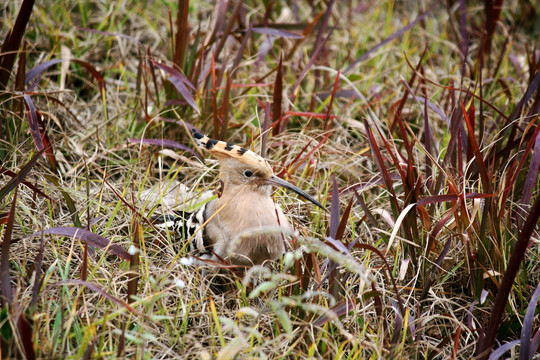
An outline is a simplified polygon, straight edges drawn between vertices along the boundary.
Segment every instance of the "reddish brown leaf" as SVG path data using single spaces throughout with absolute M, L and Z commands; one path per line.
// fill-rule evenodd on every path
M 227 23 L 223 31 L 220 35 L 221 37 L 219 42 L 215 49 L 215 56 L 218 58 L 224 46 L 227 39 L 229 38 L 235 22 L 237 21 L 239 13 L 242 9 L 242 5 L 244 4 L 244 0 L 238 0 L 230 15 L 223 20 L 228 19 Z
M 40 134 L 36 110 L 33 102 L 29 95 L 23 92 L 23 97 L 25 101 L 25 105 L 27 109 L 28 117 L 28 122 L 31 134 L 35 144 L 38 151 L 42 151 L 44 148 L 42 140 Z
M 32 340 L 34 336 L 33 335 L 33 328 L 31 324 L 27 319 L 25 314 L 21 314 L 18 319 L 18 330 L 20 337 L 26 360 L 34 360 L 36 357 L 34 349 L 34 345 Z
M 2 252 L 0 255 L 0 264 L 1 294 L 0 299 L 3 307 L 6 301 L 10 306 L 13 301 L 13 296 L 11 286 L 11 279 L 9 266 L 10 264 L 10 250 L 11 238 L 15 216 L 15 210 L 17 198 L 18 182 L 15 186 L 15 190 L 12 201 L 9 215 L 4 234 L 2 245 Z
M 344 299 L 329 309 L 336 317 L 340 317 L 346 315 L 356 307 L 356 302 L 352 299 Z M 314 326 L 322 326 L 326 323 L 332 319 L 328 315 L 323 315 L 316 319 L 313 323 Z
M 190 87 L 193 91 L 196 88 L 189 81 L 185 76 L 175 69 L 171 67 L 151 59 L 150 62 L 171 76 L 167 79 L 172 83 L 179 93 L 197 113 L 200 113 L 199 109 L 193 97 L 187 87 Z
M 329 237 L 336 240 L 336 237 L 340 220 L 340 213 L 339 208 L 340 210 L 339 192 L 337 182 L 335 175 L 332 175 L 332 184 L 333 184 L 332 188 L 331 201 L 330 216 Z
M 27 181 L 24 180 L 20 182 L 22 184 L 29 188 L 35 193 L 43 197 L 52 202 L 56 201 L 44 193 L 38 188 L 33 184 Z M 10 170 L 8 170 L 4 168 L 0 168 L 0 174 L 5 174 L 13 178 L 17 176 L 17 174 Z
M 127 294 L 127 301 L 130 303 L 135 301 L 135 297 L 138 292 L 138 285 L 140 276 L 139 273 L 139 256 L 138 252 L 131 255 L 130 268 L 130 272 L 128 273 Z M 143 233 L 141 224 L 137 216 L 135 216 L 132 225 L 133 246 L 137 249 L 141 249 L 141 237 Z
M 283 73 L 282 56 L 281 54 L 278 66 L 275 80 L 274 85 L 273 99 L 272 116 L 273 123 L 278 124 L 273 129 L 273 135 L 275 136 L 281 132 L 285 130 L 285 122 L 281 122 L 282 112 L 282 103 L 283 81 Z
M 464 118 L 467 126 L 468 132 L 468 139 L 473 148 L 473 152 L 475 156 L 476 163 L 478 167 L 483 186 L 485 191 L 491 193 L 491 184 L 484 160 L 482 155 L 474 133 L 474 128 L 472 123 L 465 108 L 462 100 L 460 98 L 460 102 Z
M 330 128 L 331 122 L 329 121 L 330 117 L 331 109 L 332 111 L 333 103 L 335 98 L 339 80 L 340 78 L 341 71 L 338 71 L 336 77 L 331 95 L 330 103 L 329 103 L 326 115 L 324 122 L 324 129 L 327 130 Z
M 519 357 L 520 360 L 527 360 L 532 359 L 538 348 L 533 347 L 532 340 L 532 329 L 534 321 L 535 313 L 537 306 L 538 301 L 540 294 L 540 282 L 536 288 L 531 297 L 530 303 L 527 307 L 526 313 L 523 320 L 523 324 L 521 333 L 521 337 Z
M 485 336 L 479 345 L 477 353 L 480 359 L 486 359 L 490 352 L 502 319 L 514 281 L 520 266 L 526 254 L 528 244 L 533 233 L 538 224 L 540 217 L 540 194 L 535 201 L 518 236 L 518 238 L 510 257 L 509 261 L 495 299 L 495 303 L 488 322 Z
M 445 245 L 431 269 L 431 273 L 426 282 L 423 288 L 422 292 L 420 296 L 420 301 L 424 300 L 440 268 L 440 266 L 446 255 L 450 249 L 452 241 L 452 236 L 450 236 Z M 421 310 L 424 304 L 422 302 L 420 308 Z
M 303 35 L 296 33 L 280 29 L 268 27 L 253 27 L 251 32 L 279 37 L 281 37 L 295 39 L 303 39 L 304 37 Z
M 107 239 L 88 230 L 75 227 L 57 227 L 55 228 L 51 228 L 40 231 L 24 237 L 26 238 L 42 234 L 47 235 L 48 234 L 75 238 L 88 243 L 92 245 L 109 251 L 117 256 L 129 261 L 131 258 L 128 252 L 119 245 L 113 244 Z
M 38 251 L 38 255 L 36 261 L 34 281 L 30 306 L 32 308 L 35 306 L 39 293 L 41 286 L 41 268 L 43 259 L 44 247 L 44 238 L 42 233 L 40 240 L 40 246 Z
M 1 57 L 0 60 L 0 90 L 6 89 L 10 76 L 20 45 L 25 33 L 26 28 L 30 18 L 35 0 L 24 0 L 22 3 L 14 25 L 7 34 L 0 50 Z

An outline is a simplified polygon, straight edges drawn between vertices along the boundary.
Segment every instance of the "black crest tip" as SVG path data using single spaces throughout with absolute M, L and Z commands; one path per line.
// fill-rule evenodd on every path
M 198 129 L 193 128 L 192 130 L 194 138 L 198 140 L 202 139 L 205 136 L 196 130 Z

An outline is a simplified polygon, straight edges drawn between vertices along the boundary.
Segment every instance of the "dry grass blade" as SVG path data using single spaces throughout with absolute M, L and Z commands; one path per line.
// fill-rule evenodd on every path
M 399 307 L 400 313 L 405 314 L 405 309 L 397 285 L 393 276 L 392 275 L 392 271 L 383 253 L 371 245 L 362 243 L 357 243 L 359 244 L 355 244 L 355 247 L 365 249 L 374 252 L 383 262 L 388 275 L 392 283 L 395 293 Z
M 41 269 L 43 261 L 44 245 L 44 235 L 42 234 L 40 241 L 40 246 L 36 262 L 36 263 L 33 288 L 32 293 L 32 298 L 30 304 L 30 308 L 34 310 L 41 286 L 41 277 L 42 269 Z
M 62 194 L 70 211 L 72 218 L 74 226 L 79 228 L 83 228 L 79 215 L 78 211 L 72 198 L 69 194 L 60 184 L 57 179 L 51 176 L 45 175 L 44 177 L 50 182 L 54 184 L 58 188 Z
M 54 285 L 58 286 L 73 285 L 77 285 L 85 287 L 101 295 L 129 311 L 130 313 L 134 313 L 135 311 L 132 306 L 108 293 L 96 285 L 82 280 L 71 279 L 69 280 L 62 281 Z
M 132 143 L 145 144 L 158 146 L 165 147 L 175 148 L 183 150 L 188 152 L 192 155 L 198 158 L 199 160 L 204 161 L 204 160 L 200 154 L 189 147 L 172 140 L 164 139 L 160 138 L 154 139 L 144 138 L 146 139 L 131 138 L 127 140 Z
M 295 173 L 304 162 L 311 158 L 311 155 L 325 144 L 328 139 L 333 133 L 334 132 L 333 130 L 328 132 L 327 133 L 319 143 L 302 159 L 298 162 L 290 172 L 291 173 Z M 294 162 L 289 165 L 290 166 L 294 164 Z
M 44 149 L 34 155 L 22 169 L 18 172 L 16 176 L 11 179 L 6 185 L 0 189 L 0 201 L 24 179 L 28 173 L 32 168 L 43 153 Z

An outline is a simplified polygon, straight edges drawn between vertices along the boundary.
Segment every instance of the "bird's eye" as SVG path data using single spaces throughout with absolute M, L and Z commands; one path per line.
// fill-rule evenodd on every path
M 249 170 L 245 170 L 243 174 L 244 174 L 245 177 L 251 177 L 253 175 L 252 171 Z

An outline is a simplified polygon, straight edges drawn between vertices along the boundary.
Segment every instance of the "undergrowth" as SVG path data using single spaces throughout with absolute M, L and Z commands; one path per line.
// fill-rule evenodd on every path
M 540 7 L 532 1 L 437 2 L 233 1 L 206 2 L 90 1 L 38 2 L 23 0 L 1 4 L 0 57 L 0 213 L 2 242 L 0 260 L 1 303 L 0 328 L 2 358 L 215 358 L 458 359 L 535 358 L 540 340 L 537 300 L 540 294 L 539 188 L 540 148 L 540 53 L 537 40 Z M 287 254 L 270 266 L 235 270 L 222 263 L 205 270 L 191 265 L 187 246 L 151 224 L 153 214 L 179 209 L 193 210 L 218 195 L 217 163 L 197 150 L 190 135 L 193 128 L 220 139 L 253 149 L 268 159 L 276 173 L 309 193 L 329 209 L 327 213 L 282 190 L 274 194 L 296 231 L 287 241 Z

